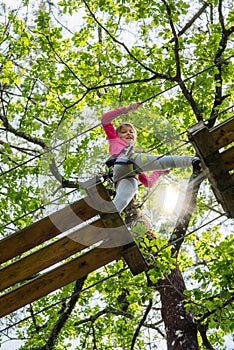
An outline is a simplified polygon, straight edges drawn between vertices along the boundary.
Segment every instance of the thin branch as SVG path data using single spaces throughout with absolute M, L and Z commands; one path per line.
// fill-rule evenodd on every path
M 49 36 L 43 33 L 38 33 L 44 36 L 48 42 L 52 50 L 57 58 L 58 58 L 59 62 L 61 62 L 68 70 L 79 82 L 82 86 L 88 90 L 89 89 L 80 79 L 75 73 L 69 65 L 69 64 L 66 63 L 54 48 L 50 39 Z
M 130 350 L 133 350 L 136 342 L 136 340 L 139 334 L 141 327 L 144 326 L 144 323 L 152 307 L 153 303 L 152 298 L 151 300 L 150 298 L 149 303 L 146 309 L 143 317 L 138 325 L 133 337 Z
M 225 307 L 233 303 L 234 299 L 234 293 L 231 298 L 222 303 L 222 305 L 218 306 L 216 306 L 216 308 L 212 310 L 208 311 L 201 317 L 197 320 L 198 323 L 202 323 L 205 320 L 210 316 L 216 313 L 218 311 L 216 310 L 221 310 Z
M 216 118 L 214 117 L 217 112 L 217 106 L 221 105 L 224 100 L 225 99 L 231 95 L 229 94 L 223 96 L 222 93 L 223 78 L 222 77 L 223 67 L 228 63 L 219 64 L 222 60 L 222 56 L 226 49 L 229 36 L 234 33 L 234 26 L 233 26 L 228 29 L 225 28 L 224 18 L 222 10 L 222 4 L 223 4 L 222 0 L 220 0 L 219 3 L 218 7 L 220 24 L 222 29 L 222 33 L 221 37 L 215 57 L 214 62 L 217 66 L 217 68 L 218 72 L 214 74 L 214 80 L 216 84 L 215 91 L 215 96 L 209 120 L 208 121 L 208 127 L 210 128 L 215 124 Z
M 93 323 L 100 317 L 106 314 L 110 313 L 117 316 L 122 316 L 132 320 L 136 319 L 135 318 L 134 316 L 127 312 L 122 310 L 122 309 L 117 310 L 111 307 L 104 308 L 106 309 L 101 310 L 94 315 L 91 316 L 85 319 L 79 321 L 74 324 L 74 326 L 78 326 L 82 324 L 90 322 Z M 144 321 L 143 326 L 149 329 L 153 329 L 159 332 L 163 337 L 165 336 L 159 328 L 155 326 L 155 324 L 150 324 L 145 322 Z M 158 324 L 163 322 L 161 321 L 156 324 Z
M 37 153 L 35 150 L 31 150 L 23 147 L 19 147 L 14 145 L 9 144 L 8 142 L 4 142 L 3 140 L 0 140 L 0 144 L 4 145 L 8 145 L 10 148 L 15 149 L 20 152 L 33 156 L 36 152 Z M 3 152 L 0 153 L 4 154 Z
M 174 22 L 173 24 L 171 9 L 166 0 L 163 0 L 164 5 L 166 6 L 167 14 L 169 19 L 170 25 L 172 31 L 174 44 L 174 51 L 176 67 L 176 79 L 180 81 L 182 80 L 181 77 L 180 57 L 179 54 L 179 45 L 178 36 L 175 29 Z
M 197 13 L 188 21 L 190 22 L 187 22 L 185 26 L 179 31 L 177 35 L 178 37 L 183 35 L 194 23 L 201 15 L 206 9 L 210 4 L 206 2 L 204 2 L 203 6 L 199 9 Z M 168 42 L 171 43 L 175 40 L 174 37 Z
M 200 109 L 195 101 L 192 96 L 192 94 L 187 88 L 181 77 L 181 68 L 179 50 L 180 50 L 179 45 L 178 36 L 175 29 L 174 23 L 173 23 L 171 10 L 166 0 L 163 0 L 163 2 L 166 7 L 171 29 L 173 34 L 174 42 L 174 51 L 176 67 L 176 76 L 175 80 L 178 82 L 181 89 L 185 97 L 189 103 L 193 110 L 195 114 L 198 121 L 199 121 L 203 120 Z
M 74 308 L 82 290 L 84 283 L 87 277 L 87 276 L 84 277 L 76 281 L 73 292 L 67 306 L 66 303 L 63 304 L 60 311 L 60 315 L 51 332 L 48 338 L 46 344 L 40 349 L 45 350 L 50 350 L 54 349 L 54 347 L 57 341 L 58 336 L 66 322 L 69 318 Z
M 90 7 L 86 1 L 84 0 L 84 2 L 91 16 L 98 25 L 99 26 L 107 33 L 114 42 L 121 46 L 122 46 L 132 59 L 145 69 L 145 70 L 150 72 L 154 74 L 154 76 L 157 76 L 157 78 L 165 79 L 167 80 L 171 80 L 171 78 L 169 75 L 161 74 L 163 73 L 158 73 L 153 70 L 144 64 L 135 57 L 125 44 L 126 43 L 121 42 L 113 36 L 109 30 L 101 24 L 101 22 L 97 19 L 95 15 L 92 11 Z

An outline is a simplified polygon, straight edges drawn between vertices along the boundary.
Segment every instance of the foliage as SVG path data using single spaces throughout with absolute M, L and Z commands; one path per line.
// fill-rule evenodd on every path
M 190 144 L 186 143 L 186 128 L 203 119 L 211 118 L 212 122 L 225 120 L 231 116 L 230 107 L 233 103 L 233 47 L 234 15 L 233 2 L 228 0 L 190 1 L 165 1 L 133 0 L 129 2 L 116 0 L 76 1 L 68 0 L 52 1 L 42 0 L 37 4 L 30 0 L 24 0 L 13 9 L 1 3 L 0 40 L 0 85 L 1 99 L 0 122 L 1 133 L 0 146 L 1 169 L 0 180 L 1 236 L 5 237 L 45 216 L 51 201 L 56 200 L 56 208 L 80 198 L 83 194 L 78 190 L 70 195 L 70 188 L 104 170 L 102 165 L 107 157 L 107 145 L 100 127 L 100 116 L 104 111 L 127 104 L 131 101 L 148 101 L 136 112 L 128 117 L 138 128 L 138 148 L 156 153 L 168 153 L 187 154 L 194 152 Z M 89 275 L 76 304 L 67 321 L 55 338 L 53 349 L 133 349 L 161 348 L 164 344 L 165 332 L 160 312 L 160 298 L 153 285 L 172 270 L 175 263 L 168 246 L 171 230 L 165 217 L 159 222 L 152 222 L 159 232 L 156 241 L 144 243 L 154 252 L 160 251 L 148 276 L 142 274 L 134 277 L 125 269 L 121 260 Z M 197 322 L 206 327 L 210 346 L 217 350 L 224 346 L 224 336 L 233 332 L 231 301 L 233 297 L 232 257 L 233 235 L 224 233 L 219 226 L 187 235 L 176 261 L 190 287 L 186 292 L 186 309 L 193 313 Z M 30 315 L 28 319 L 14 327 L 17 338 L 25 342 L 19 349 L 46 349 L 45 345 L 74 289 L 73 283 L 56 292 L 43 298 L 2 321 L 6 325 Z M 213 217 L 213 213 L 207 205 L 209 200 L 216 211 L 220 209 L 211 198 L 210 186 L 204 183 L 191 224 L 190 230 L 199 227 L 206 218 Z M 56 163 L 56 169 L 71 186 L 62 189 L 50 167 L 52 158 Z M 200 349 L 205 349 L 204 338 L 199 337 Z M 150 311 L 139 329 L 139 325 L 149 307 Z M 187 176 L 187 172 L 178 172 L 178 179 Z M 197 16 L 198 10 L 203 7 L 203 11 Z M 58 200 L 60 194 L 67 196 Z M 140 198 L 145 193 L 139 191 Z M 9 331 L 9 340 L 13 334 Z

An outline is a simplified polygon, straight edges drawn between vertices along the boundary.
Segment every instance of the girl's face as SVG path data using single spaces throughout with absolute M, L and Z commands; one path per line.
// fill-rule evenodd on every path
M 136 140 L 136 133 L 133 128 L 129 125 L 122 125 L 118 133 L 118 137 L 121 139 L 125 140 L 126 142 L 130 144 Z

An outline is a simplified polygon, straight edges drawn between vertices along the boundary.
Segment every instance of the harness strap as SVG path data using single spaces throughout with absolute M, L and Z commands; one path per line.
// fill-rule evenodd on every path
M 132 146 L 131 144 L 127 146 L 122 149 L 119 153 L 111 155 L 107 160 L 105 163 L 109 168 L 113 166 L 116 162 L 117 158 L 123 153 L 126 156 L 130 156 L 133 152 L 133 144 Z

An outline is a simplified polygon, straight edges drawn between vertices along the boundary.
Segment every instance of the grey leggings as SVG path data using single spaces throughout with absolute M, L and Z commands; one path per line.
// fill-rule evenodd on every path
M 133 154 L 130 158 L 126 156 L 123 156 L 119 158 L 114 166 L 113 179 L 115 183 L 117 183 L 116 191 L 116 195 L 113 202 L 120 213 L 130 202 L 137 191 L 138 183 L 137 179 L 129 177 L 127 176 L 134 176 L 142 172 L 149 171 L 160 170 L 164 170 L 172 168 L 184 168 L 192 166 L 192 161 L 199 158 L 191 156 L 156 156 L 145 154 Z M 134 161 L 135 164 L 126 164 L 129 159 Z M 117 164 L 123 162 L 124 164 Z

